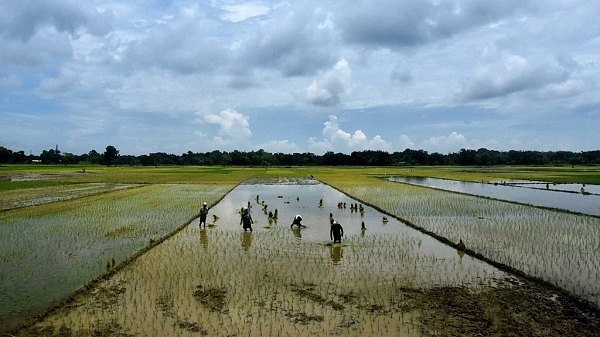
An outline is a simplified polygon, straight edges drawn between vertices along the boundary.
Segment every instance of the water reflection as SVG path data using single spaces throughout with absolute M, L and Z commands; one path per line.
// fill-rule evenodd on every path
M 211 209 L 211 213 L 219 217 L 219 230 L 230 230 L 239 231 L 241 227 L 239 223 L 239 212 L 240 205 L 246 205 L 249 201 L 253 207 L 252 215 L 255 221 L 256 230 L 260 231 L 267 226 L 278 233 L 280 229 L 297 240 L 312 242 L 321 242 L 328 241 L 330 232 L 330 219 L 333 218 L 344 226 L 344 239 L 350 240 L 354 236 L 366 236 L 366 232 L 360 229 L 363 221 L 368 229 L 369 236 L 383 234 L 394 234 L 408 229 L 402 223 L 392 217 L 384 227 L 382 223 L 382 214 L 375 209 L 367 206 L 361 205 L 349 197 L 326 185 L 239 185 L 222 200 Z M 297 214 L 301 214 L 303 219 L 301 228 L 293 226 L 294 231 L 288 232 L 292 220 Z M 358 205 L 359 212 L 348 209 L 338 209 L 337 205 L 340 201 L 345 202 L 349 205 Z M 257 207 L 265 207 L 274 212 L 271 219 L 262 212 L 256 212 Z M 254 204 L 258 193 L 260 205 Z M 277 210 L 278 218 L 274 217 Z
M 388 177 L 387 179 L 391 181 L 436 188 L 462 193 L 475 195 L 516 202 L 529 205 L 554 208 L 593 215 L 600 216 L 600 195 L 588 192 L 592 191 L 596 192 L 598 187 L 589 185 L 584 187 L 577 184 L 573 184 L 559 188 L 540 182 L 526 182 L 516 181 L 496 183 L 476 183 L 443 179 L 417 177 Z M 586 193 L 578 192 L 582 187 Z M 546 186 L 543 188 L 538 186 Z
M 252 240 L 252 232 L 246 232 L 246 231 L 241 233 L 241 245 L 244 250 L 244 251 L 248 251 L 251 246 Z
M 200 242 L 204 250 L 207 250 L 208 246 L 208 240 L 207 231 L 204 227 L 204 229 L 200 229 Z
M 299 227 L 297 228 L 293 228 L 291 229 L 296 239 L 301 240 L 302 238 L 301 228 Z
M 340 244 L 333 244 L 330 246 L 330 250 L 331 260 L 333 265 L 339 265 L 343 255 L 342 245 Z

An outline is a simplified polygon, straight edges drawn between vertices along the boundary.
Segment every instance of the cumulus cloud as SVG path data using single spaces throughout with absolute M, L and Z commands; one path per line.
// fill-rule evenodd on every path
M 241 4 L 231 4 L 223 6 L 222 9 L 226 11 L 221 17 L 224 20 L 234 22 L 240 22 L 248 19 L 254 17 L 263 15 L 268 13 L 270 9 L 269 7 L 263 4 L 259 3 L 243 3 Z
M 78 80 L 77 75 L 73 71 L 69 69 L 64 69 L 58 77 L 54 78 L 49 78 L 42 80 L 39 87 L 41 91 L 47 94 L 57 94 L 62 93 L 74 87 L 78 84 Z
M 73 49 L 67 36 L 60 35 L 54 35 L 45 37 L 35 36 L 29 42 L 25 42 L 18 40 L 8 40 L 0 41 L 2 48 L 0 48 L 0 71 L 11 72 L 15 72 L 21 69 L 31 70 L 49 64 L 60 64 L 72 58 L 73 54 Z
M 466 84 L 464 84 L 458 94 L 459 97 L 464 100 L 479 100 L 505 96 L 514 93 L 523 91 L 540 89 L 546 86 L 559 84 L 567 80 L 570 74 L 569 71 L 557 66 L 553 66 L 543 61 L 533 62 L 529 61 L 523 57 L 516 55 L 508 55 L 508 56 L 481 66 L 476 71 Z
M 497 147 L 499 145 L 497 141 L 491 139 L 484 141 L 476 139 L 468 139 L 463 134 L 456 132 L 450 133 L 452 134 L 435 137 L 431 137 L 423 142 L 423 147 L 428 149 L 432 152 L 447 153 L 452 152 L 456 152 L 463 148 L 468 149 L 491 148 Z
M 410 70 L 405 68 L 396 67 L 391 73 L 390 76 L 391 80 L 395 82 L 402 83 L 409 83 L 413 81 L 413 77 Z
M 584 91 L 586 87 L 584 81 L 580 80 L 569 80 L 559 83 L 551 83 L 540 92 L 539 96 L 543 98 L 550 97 L 567 97 L 575 95 L 580 93 Z
M 315 151 L 319 152 L 328 151 L 334 149 L 349 151 L 376 150 L 380 150 L 389 151 L 393 148 L 391 144 L 386 141 L 379 135 L 374 136 L 372 139 L 368 139 L 365 133 L 361 130 L 357 130 L 352 133 L 347 132 L 340 128 L 337 117 L 331 114 L 328 121 L 324 123 L 324 127 L 322 133 L 324 137 L 324 140 L 319 140 L 315 137 L 311 137 L 309 140 L 309 147 Z
M 392 48 L 412 47 L 443 38 L 447 38 L 476 27 L 494 23 L 505 17 L 532 10 L 535 2 L 519 0 L 493 1 L 462 0 L 454 1 L 434 1 L 412 0 L 397 1 L 393 0 L 363 0 L 358 2 L 354 1 L 340 16 L 340 24 L 345 40 L 352 43 Z
M 140 119 L 148 120 L 147 140 L 138 137 L 139 153 L 158 150 L 157 129 L 178 137 L 169 144 L 181 147 L 180 151 L 197 150 L 184 144 L 200 144 L 205 149 L 254 149 L 259 145 L 268 151 L 273 149 L 308 150 L 306 139 L 314 150 L 350 151 L 366 149 L 385 149 L 391 141 L 394 150 L 420 147 L 428 151 L 456 150 L 489 144 L 488 139 L 501 139 L 503 148 L 510 146 L 507 134 L 521 142 L 521 147 L 538 146 L 530 141 L 535 133 L 548 132 L 539 120 L 554 120 L 576 151 L 597 144 L 598 50 L 598 1 L 468 0 L 362 0 L 273 2 L 256 0 L 174 1 L 0 0 L 0 101 L 13 103 L 1 107 L 6 114 L 35 116 L 39 123 L 1 123 L 7 143 L 19 138 L 27 149 L 43 149 L 49 139 L 63 145 L 64 128 L 81 129 L 83 124 L 55 122 L 86 113 L 85 130 L 96 130 L 99 139 L 113 139 L 116 146 L 133 143 L 109 127 L 109 115 L 119 120 L 120 128 L 139 130 Z M 316 106 L 330 110 L 343 105 L 351 119 L 325 123 L 321 114 L 309 112 Z M 475 51 L 492 46 L 502 50 L 490 50 L 478 60 Z M 243 107 L 246 116 L 229 109 L 219 112 L 225 107 Z M 30 132 L 40 126 L 52 131 L 50 138 L 40 130 Z M 568 143 L 550 136 L 548 144 Z M 206 117 L 193 115 L 197 110 L 210 112 Z M 86 136 L 79 136 L 74 143 L 86 144 Z M 461 139 L 461 133 L 482 140 Z M 199 124 L 182 124 L 195 117 Z M 302 125 L 290 132 L 288 125 Z
M 268 149 L 269 152 L 274 153 L 294 153 L 299 152 L 299 148 L 295 143 L 288 140 L 274 140 L 266 143 L 255 146 L 255 150 L 264 149 Z
M 251 67 L 258 67 L 279 72 L 286 77 L 304 76 L 315 73 L 330 64 L 336 57 L 336 51 L 332 45 L 335 39 L 335 32 L 330 22 L 330 15 L 326 12 L 316 10 L 311 6 L 304 7 L 299 5 L 291 10 L 286 7 L 281 7 L 274 11 L 274 17 L 264 23 L 248 38 L 243 40 L 240 47 L 239 63 Z
M 249 116 L 240 113 L 232 109 L 226 109 L 217 114 L 208 114 L 202 117 L 203 121 L 210 124 L 214 124 L 219 126 L 218 132 L 220 136 L 216 138 L 223 139 L 223 138 L 230 139 L 244 139 L 249 138 L 252 134 L 249 125 Z
M 332 106 L 340 103 L 340 96 L 351 92 L 353 86 L 351 76 L 352 72 L 348 63 L 345 59 L 341 59 L 332 69 L 314 80 L 306 90 L 306 98 L 311 104 L 323 106 Z
M 113 28 L 114 16 L 111 10 L 100 11 L 86 2 L 70 0 L 5 0 L 0 3 L 0 23 L 0 35 L 2 35 L 27 41 L 39 31 L 46 28 L 52 28 L 61 33 L 67 33 L 76 38 L 83 32 L 99 36 L 105 35 Z
M 450 147 L 463 146 L 467 145 L 467 140 L 465 136 L 461 134 L 453 131 L 450 135 L 446 136 L 445 135 L 437 137 L 431 137 L 423 143 L 428 146 L 436 148 L 445 147 L 452 146 Z
M 214 37 L 206 33 L 215 29 L 214 24 L 210 19 L 191 15 L 165 23 L 161 29 L 142 38 L 136 40 L 127 45 L 123 54 L 122 65 L 129 69 L 146 69 L 151 68 L 170 71 L 180 74 L 188 75 L 201 72 L 214 72 L 231 59 L 223 40 Z
M 399 136 L 398 145 L 399 145 L 398 148 L 401 149 L 410 149 L 414 148 L 415 143 L 412 141 L 408 135 L 401 135 Z

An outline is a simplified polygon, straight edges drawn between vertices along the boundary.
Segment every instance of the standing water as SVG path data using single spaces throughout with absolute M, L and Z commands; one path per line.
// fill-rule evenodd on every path
M 478 183 L 423 177 L 387 177 L 389 181 L 404 183 L 435 188 L 462 193 L 508 201 L 535 206 L 553 208 L 590 215 L 600 216 L 600 186 L 596 185 L 568 184 L 557 184 L 541 182 L 523 181 L 507 181 L 487 183 Z

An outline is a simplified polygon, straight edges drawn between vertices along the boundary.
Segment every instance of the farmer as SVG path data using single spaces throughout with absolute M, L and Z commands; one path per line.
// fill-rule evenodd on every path
M 199 215 L 200 213 L 200 218 L 199 227 L 203 225 L 206 227 L 206 220 L 208 213 L 207 203 L 205 202 L 204 202 L 200 210 Z
M 330 239 L 335 243 L 340 243 L 343 236 L 343 227 L 336 221 L 332 218 L 330 220 L 331 227 L 330 225 Z
M 304 219 L 300 216 L 302 215 L 296 215 L 294 218 L 292 223 L 290 227 L 293 227 L 295 225 L 299 227 L 297 228 L 306 227 L 302 225 L 301 222 Z
M 249 210 L 248 207 L 244 207 L 242 213 L 240 223 L 243 227 L 243 228 L 245 232 L 248 228 L 252 233 L 252 226 L 253 220 L 252 218 Z

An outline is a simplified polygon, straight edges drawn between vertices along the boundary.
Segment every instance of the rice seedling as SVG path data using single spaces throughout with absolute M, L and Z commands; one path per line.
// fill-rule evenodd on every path
M 462 240 L 466 248 L 499 263 L 505 264 L 527 274 L 547 281 L 600 306 L 600 285 L 597 281 L 600 274 L 600 255 L 595 247 L 600 246 L 600 219 L 592 217 L 571 214 L 454 193 L 403 184 L 391 183 L 374 178 L 357 182 L 353 179 L 327 181 L 337 188 L 360 200 L 385 210 L 391 214 L 427 231 L 456 243 Z
M 147 246 L 150 239 L 167 235 L 193 216 L 198 198 L 215 201 L 226 192 L 226 188 L 200 185 L 155 185 L 82 198 L 25 209 L 18 209 L 0 213 L 0 236 L 4 239 L 0 249 L 0 293 L 13 295 L 1 295 L 0 306 L 0 317 L 5 317 L 15 310 L 37 313 L 84 285 L 108 269 L 112 269 L 133 254 Z
M 141 185 L 128 184 L 84 183 L 78 184 L 69 184 L 30 188 L 24 188 L 2 191 L 2 196 L 0 199 L 0 211 L 4 211 L 12 209 L 39 205 L 52 202 L 63 201 L 87 196 L 130 188 L 138 187 Z
M 19 336 L 44 328 L 54 332 L 67 325 L 74 333 L 86 331 L 99 322 L 114 322 L 122 334 L 186 336 L 193 334 L 255 336 L 337 335 L 341 336 L 446 334 L 463 335 L 484 329 L 463 330 L 485 320 L 469 314 L 451 316 L 458 308 L 498 315 L 498 328 L 513 332 L 512 320 L 492 308 L 509 303 L 502 297 L 517 292 L 518 299 L 529 299 L 527 293 L 521 293 L 515 278 L 406 227 L 397 218 L 406 218 L 415 223 L 422 220 L 430 226 L 454 233 L 456 242 L 463 238 L 467 251 L 478 246 L 470 227 L 493 227 L 503 223 L 498 219 L 508 214 L 522 219 L 521 227 L 530 225 L 520 211 L 479 213 L 491 204 L 469 208 L 457 201 L 433 195 L 437 205 L 419 194 L 424 192 L 416 190 L 408 191 L 407 202 L 393 186 L 374 186 L 357 179 L 353 182 L 328 181 L 348 195 L 324 186 L 240 185 L 210 210 L 220 216 L 219 227 L 200 229 L 193 223 L 141 256 L 97 287 L 108 289 L 122 281 L 125 290 L 116 297 L 115 305 L 100 307 L 94 305 L 98 300 L 82 294 L 71 307 L 63 308 Z M 279 218 L 291 220 L 295 214 L 302 214 L 306 225 L 298 234 L 290 230 L 288 221 L 270 224 L 270 228 L 255 227 L 255 231 L 244 237 L 239 224 L 238 208 L 259 195 L 261 202 L 279 210 Z M 342 245 L 329 246 L 327 237 L 330 216 L 343 223 L 346 234 Z M 198 289 L 218 289 L 222 306 L 217 312 L 205 304 L 211 298 L 199 298 Z M 597 331 L 593 320 L 570 331 Z M 365 205 L 362 212 L 343 209 L 343 204 L 356 205 L 357 201 Z M 268 213 L 255 212 L 258 223 L 268 223 Z M 507 257 L 517 256 L 518 248 L 506 244 Z M 455 307 L 447 307 L 446 298 L 459 299 Z M 529 319 L 532 312 L 511 306 Z M 112 231 L 118 233 L 131 231 L 125 225 Z M 508 242 L 501 237 L 494 237 L 494 245 Z M 575 324 L 576 320 L 565 320 L 561 328 Z M 322 208 L 315 207 L 320 199 L 326 200 Z M 388 224 L 382 225 L 383 216 L 388 216 Z M 361 230 L 362 222 L 368 225 L 368 231 Z M 385 215 L 371 206 L 387 210 Z M 565 240 L 571 242 L 581 240 L 574 237 Z M 440 322 L 450 323 L 447 329 Z M 459 225 L 465 218 L 467 225 Z M 524 251 L 525 256 L 535 251 Z
M 240 186 L 212 209 L 221 215 L 222 226 L 200 230 L 192 224 L 140 257 L 109 280 L 102 287 L 121 281 L 125 289 L 118 297 L 119 305 L 106 308 L 95 307 L 93 298 L 81 296 L 76 306 L 54 313 L 46 322 L 78 321 L 84 315 L 103 321 L 117 319 L 122 330 L 142 334 L 147 332 L 146 327 L 151 326 L 155 334 L 184 336 L 191 330 L 204 331 L 211 335 L 304 335 L 317 331 L 342 335 L 393 335 L 407 331 L 407 312 L 395 309 L 398 289 L 408 287 L 423 289 L 445 285 L 457 285 L 479 288 L 482 280 L 503 279 L 505 274 L 472 259 L 460 259 L 453 249 L 439 245 L 430 238 L 407 228 L 392 218 L 387 226 L 372 226 L 370 235 L 361 237 L 359 225 L 349 230 L 344 245 L 337 245 L 342 256 L 337 265 L 331 263 L 331 249 L 309 232 L 313 229 L 326 235 L 328 214 L 334 209 L 302 206 L 315 204 L 309 194 L 316 192 L 318 198 L 325 194 L 334 200 L 345 196 L 324 186 L 314 187 L 300 193 L 300 204 L 279 204 L 280 214 L 287 217 L 302 209 L 306 221 L 312 221 L 301 241 L 296 240 L 286 224 L 270 229 L 244 233 L 238 226 L 237 205 L 243 204 L 251 191 L 258 188 Z M 280 193 L 264 187 L 259 194 L 271 204 L 269 197 Z M 381 214 L 365 206 L 366 219 L 381 219 Z M 349 212 L 335 218 L 348 223 L 357 215 Z M 243 237 L 251 237 L 251 244 L 244 249 Z M 197 238 L 206 234 L 207 247 Z M 323 228 L 313 221 L 322 216 Z M 138 324 L 148 320 L 152 325 Z M 55 330 L 59 323 L 50 323 Z

